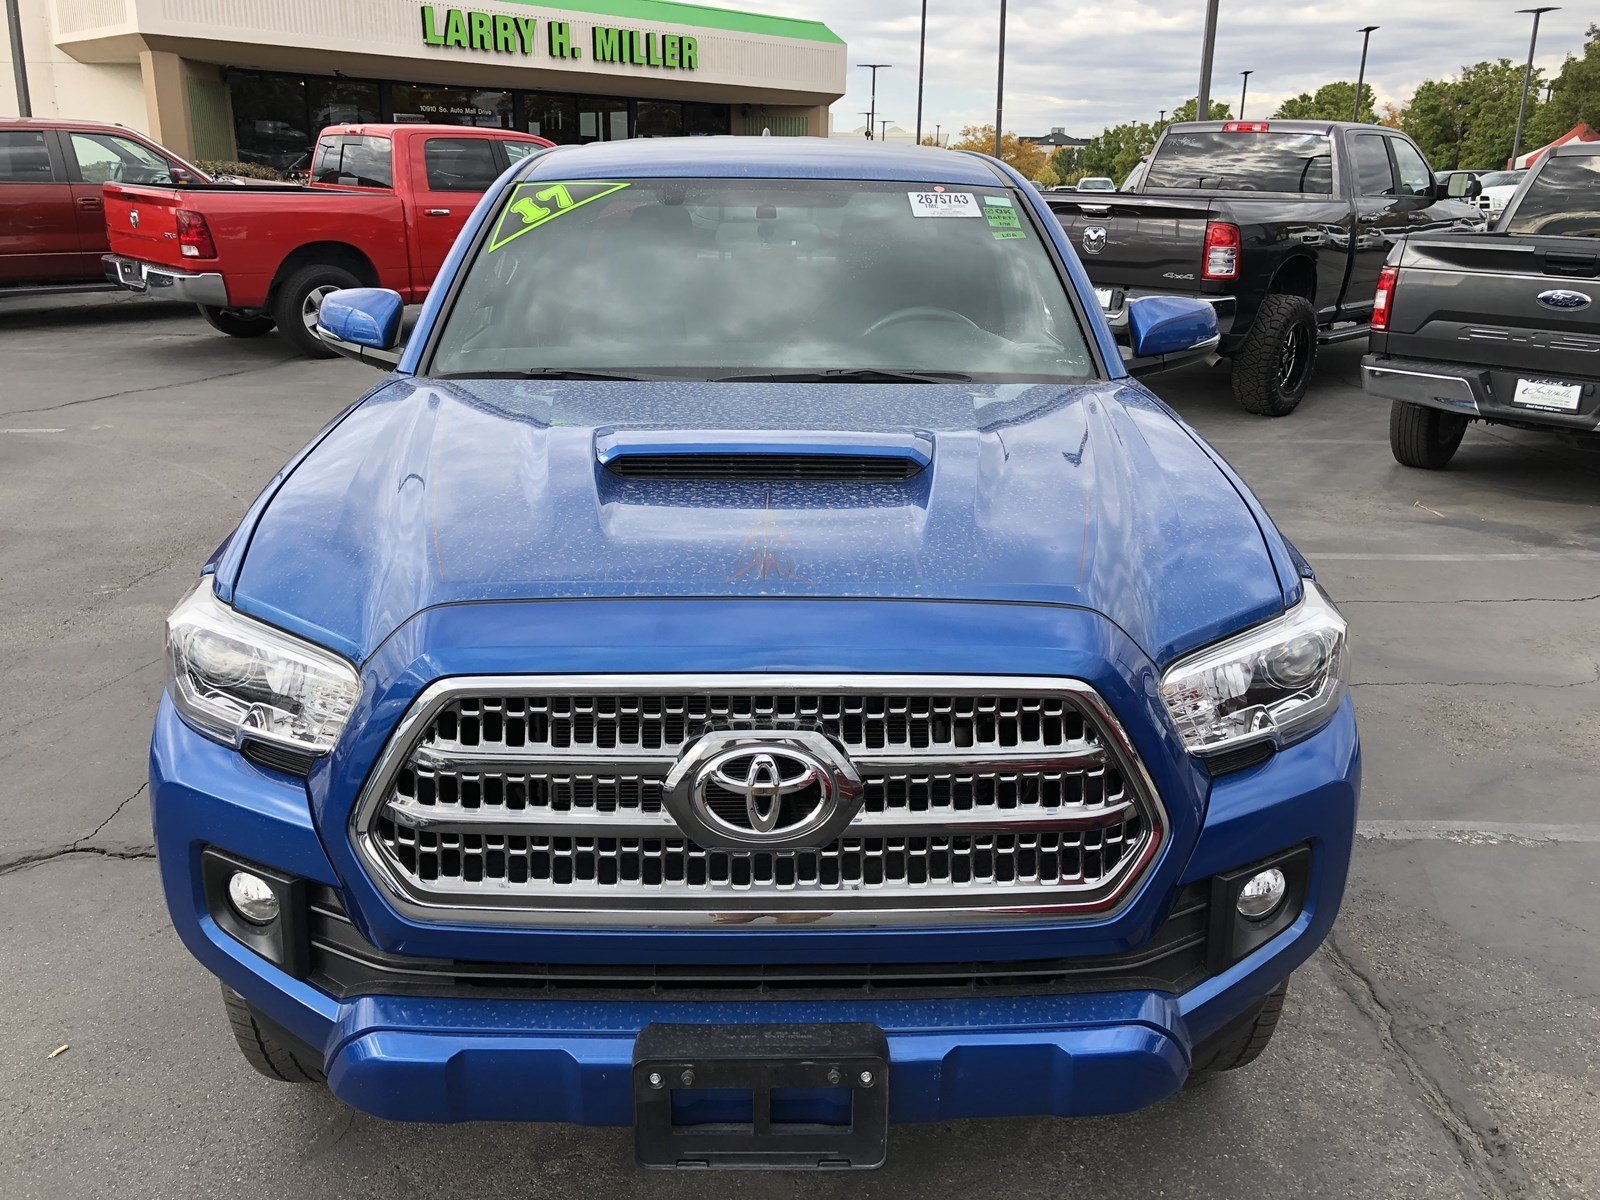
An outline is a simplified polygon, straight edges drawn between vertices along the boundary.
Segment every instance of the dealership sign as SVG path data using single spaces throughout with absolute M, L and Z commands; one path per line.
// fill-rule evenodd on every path
M 569 22 L 425 5 L 421 9 L 423 40 L 427 45 L 531 56 L 542 52 L 552 58 L 581 61 L 587 55 L 581 39 L 574 39 Z M 693 71 L 698 69 L 698 40 L 693 36 L 647 32 L 615 27 L 594 26 L 587 51 L 593 61 L 604 64 L 627 64 L 671 70 Z

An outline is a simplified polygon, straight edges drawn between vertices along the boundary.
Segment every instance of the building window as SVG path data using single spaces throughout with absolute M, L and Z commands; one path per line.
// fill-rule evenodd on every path
M 392 88 L 393 120 L 399 123 L 418 123 L 451 124 L 484 127 L 513 128 L 512 94 L 507 91 L 395 84 Z
M 641 100 L 637 102 L 637 114 L 635 126 L 635 136 L 643 138 L 682 136 L 684 131 L 683 106 L 677 102 Z
M 524 98 L 525 131 L 558 144 L 570 144 L 578 141 L 577 100 L 570 96 L 533 94 Z
M 310 136 L 305 80 L 294 76 L 267 74 L 236 74 L 230 78 L 236 144 L 240 161 L 260 163 L 281 170 L 304 165 L 314 139 Z
M 626 100 L 607 98 L 583 97 L 578 100 L 578 142 L 625 140 L 630 136 L 629 105 Z
M 313 78 L 307 81 L 310 116 L 310 134 L 313 142 L 322 129 L 330 125 L 381 121 L 380 85 L 376 82 L 339 79 Z
M 685 103 L 683 107 L 684 117 L 684 132 L 690 136 L 726 135 L 730 133 L 730 108 L 726 105 L 699 103 Z

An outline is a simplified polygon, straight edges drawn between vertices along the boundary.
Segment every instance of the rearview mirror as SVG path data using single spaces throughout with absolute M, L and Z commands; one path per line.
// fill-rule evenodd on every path
M 1449 199 L 1469 199 L 1474 198 L 1481 194 L 1482 188 L 1481 183 L 1477 177 L 1463 174 L 1453 174 L 1447 182 L 1446 194 Z
M 398 292 L 380 288 L 350 288 L 332 292 L 323 298 L 318 310 L 316 332 L 319 339 L 339 353 L 383 370 L 392 369 L 400 361 L 399 345 L 404 303 Z
M 1127 369 L 1136 374 L 1162 370 L 1212 353 L 1219 341 L 1219 330 L 1215 310 L 1206 301 L 1188 297 L 1157 295 L 1131 299 L 1127 305 L 1127 320 L 1130 342 L 1130 355 L 1126 360 Z

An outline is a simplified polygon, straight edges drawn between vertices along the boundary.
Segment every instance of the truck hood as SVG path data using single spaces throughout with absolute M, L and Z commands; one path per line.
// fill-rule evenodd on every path
M 1093 610 L 1116 622 L 1158 663 L 1282 610 L 1285 594 L 1255 512 L 1190 430 L 1141 387 L 1126 380 L 1080 385 L 728 384 L 401 379 L 347 413 L 264 497 L 217 569 L 237 608 L 362 661 L 411 615 L 435 605 L 492 600 L 591 597 L 761 597 L 932 599 L 1068 605 Z M 683 439 L 711 448 L 765 434 L 844 448 L 894 437 L 930 450 L 931 464 L 907 481 L 871 482 L 623 478 L 599 463 L 599 448 L 622 439 Z

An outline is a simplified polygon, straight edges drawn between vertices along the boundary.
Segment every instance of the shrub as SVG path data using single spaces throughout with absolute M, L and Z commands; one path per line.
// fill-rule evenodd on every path
M 278 171 L 264 164 L 235 161 L 203 160 L 196 160 L 197 166 L 211 176 L 231 176 L 277 182 L 283 180 L 283 175 Z

